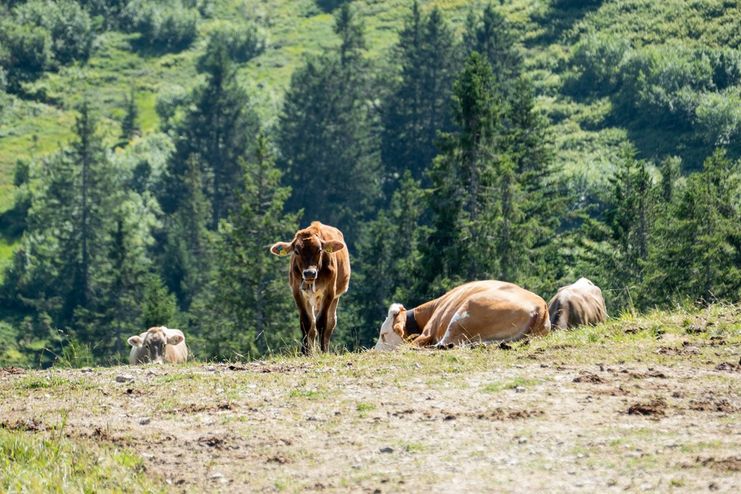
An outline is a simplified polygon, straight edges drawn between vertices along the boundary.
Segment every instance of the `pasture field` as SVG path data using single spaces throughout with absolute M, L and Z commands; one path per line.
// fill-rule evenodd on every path
M 599 326 L 558 333 L 524 342 L 441 351 L 407 349 L 396 353 L 365 352 L 301 357 L 277 357 L 258 362 L 194 363 L 182 366 L 154 366 L 32 371 L 15 368 L 0 369 L 0 492 L 535 492 L 735 492 L 741 480 L 741 306 L 713 306 L 709 309 L 619 317 Z

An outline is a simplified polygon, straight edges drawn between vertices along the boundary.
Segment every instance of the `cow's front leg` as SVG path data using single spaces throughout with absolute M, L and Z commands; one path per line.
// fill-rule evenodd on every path
M 339 298 L 334 298 L 323 314 L 323 325 L 319 335 L 321 339 L 321 348 L 323 352 L 329 352 L 329 345 L 332 334 L 336 326 L 336 314 Z
M 327 309 L 323 307 L 318 316 L 316 322 L 317 332 L 318 334 L 320 347 L 322 352 L 326 352 L 327 348 L 325 345 L 325 338 L 328 342 L 327 332 L 328 334 L 327 321 Z
M 432 336 L 428 334 L 423 333 L 415 337 L 410 343 L 414 346 L 420 347 L 424 347 L 429 346 L 432 340 Z
M 312 315 L 307 313 L 305 311 L 301 311 L 300 318 L 302 337 L 302 354 L 306 356 L 310 355 L 315 345 L 316 337 L 316 330 Z

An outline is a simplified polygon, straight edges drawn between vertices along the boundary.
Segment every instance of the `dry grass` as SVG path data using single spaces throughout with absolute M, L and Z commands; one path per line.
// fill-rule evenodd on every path
M 179 367 L 98 368 L 90 370 L 0 371 L 0 434 L 32 443 L 41 451 L 61 441 L 67 449 L 85 451 L 94 446 L 97 465 L 109 465 L 89 479 L 95 491 L 107 491 L 123 465 L 112 460 L 125 451 L 132 471 L 131 490 L 290 492 L 512 492 L 535 491 L 566 492 L 644 491 L 663 492 L 732 491 L 739 482 L 741 306 L 714 307 L 700 312 L 655 313 L 644 317 L 621 317 L 601 326 L 559 333 L 505 350 L 495 346 L 439 351 L 372 352 L 272 359 L 253 363 L 213 364 L 194 363 Z M 24 472 L 35 471 L 41 480 L 51 476 L 35 458 L 19 457 L 4 461 L 0 489 L 45 491 Z M 134 381 L 118 384 L 115 377 L 129 373 Z

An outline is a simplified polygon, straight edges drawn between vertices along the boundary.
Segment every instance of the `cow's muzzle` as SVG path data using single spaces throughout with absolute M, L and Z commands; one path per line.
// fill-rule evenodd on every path
M 317 276 L 317 269 L 315 268 L 309 268 L 304 270 L 303 269 L 302 276 L 304 281 L 307 282 L 314 282 Z

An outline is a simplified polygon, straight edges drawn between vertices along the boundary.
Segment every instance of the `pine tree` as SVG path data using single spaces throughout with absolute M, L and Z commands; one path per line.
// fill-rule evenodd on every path
M 304 210 L 302 221 L 318 220 L 341 228 L 348 238 L 354 238 L 358 221 L 368 216 L 378 202 L 380 189 L 378 145 L 375 128 L 377 118 L 366 99 L 369 86 L 367 62 L 362 58 L 361 48 L 365 44 L 356 38 L 361 32 L 354 17 L 348 6 L 343 6 L 336 22 L 336 30 L 342 41 L 340 52 L 311 59 L 293 75 L 280 119 L 277 140 L 281 158 L 280 167 L 286 170 L 286 184 L 291 186 L 292 194 L 288 202 L 288 210 Z
M 171 326 L 174 322 L 177 312 L 177 304 L 175 296 L 167 289 L 158 275 L 154 274 L 149 274 L 144 280 L 142 298 L 141 304 L 142 308 L 142 316 L 143 328 L 149 328 L 155 326 Z
M 212 216 L 210 206 L 203 191 L 202 173 L 197 158 L 192 155 L 185 164 L 186 168 L 185 173 L 181 180 L 183 198 L 177 210 L 165 219 L 166 237 L 162 256 L 163 278 L 169 290 L 177 295 L 182 308 L 187 309 L 196 295 L 206 283 L 212 257 L 209 247 L 210 243 L 210 235 L 207 227 L 209 220 Z
M 480 17 L 475 14 L 473 10 L 469 11 L 464 36 L 464 47 L 467 53 L 475 51 L 484 56 L 491 66 L 497 90 L 506 97 L 511 96 L 512 85 L 518 78 L 522 71 L 522 58 L 516 46 L 517 39 L 511 27 L 505 17 L 494 8 L 492 4 L 488 4 Z
M 540 288 L 552 286 L 557 275 L 548 265 L 557 260 L 556 234 L 565 205 L 565 195 L 557 180 L 551 153 L 547 145 L 546 124 L 535 110 L 532 90 L 526 79 L 506 83 L 511 86 L 509 99 L 504 99 L 485 57 L 473 51 L 454 86 L 454 119 L 459 131 L 444 135 L 444 151 L 435 161 L 431 171 L 432 191 L 430 203 L 433 231 L 425 254 L 427 279 L 431 285 L 443 288 L 464 280 L 491 278 L 523 283 Z
M 644 279 L 644 273 L 657 202 L 656 198 L 657 192 L 649 175 L 646 162 L 636 159 L 634 148 L 626 145 L 621 151 L 621 158 L 614 176 L 610 178 L 607 202 L 604 218 L 591 220 L 586 227 L 594 232 L 600 232 L 599 236 L 591 235 L 598 242 L 588 248 L 597 254 L 594 260 L 597 282 L 603 289 L 612 293 L 611 300 L 614 307 L 635 307 L 639 302 L 635 299 L 639 292 L 638 288 Z
M 451 30 L 445 22 L 439 9 L 434 8 L 428 16 L 422 16 L 419 4 L 415 1 L 394 49 L 392 58 L 400 62 L 400 79 L 393 83 L 392 92 L 384 104 L 383 115 L 382 158 L 390 173 L 398 176 L 405 170 L 411 170 L 415 179 L 424 178 L 424 173 L 430 165 L 437 150 L 435 146 L 438 131 L 449 131 L 451 126 L 450 100 L 455 69 L 455 45 Z
M 255 356 L 277 351 L 289 346 L 297 335 L 292 325 L 286 323 L 286 314 L 294 312 L 284 264 L 275 262 L 268 253 L 268 246 L 277 239 L 289 237 L 297 228 L 297 215 L 283 213 L 284 204 L 290 192 L 288 188 L 280 186 L 281 174 L 275 165 L 275 160 L 267 138 L 262 135 L 257 138 L 255 160 L 244 165 L 244 191 L 240 197 L 240 208 L 226 220 L 222 220 L 214 249 L 219 262 L 211 278 L 211 283 L 201 299 L 195 304 L 200 328 L 199 337 L 203 340 L 206 353 L 217 358 L 233 358 L 237 356 Z
M 730 160 L 722 149 L 718 149 L 714 154 L 706 159 L 702 171 L 689 176 L 685 188 L 674 193 L 674 199 L 658 222 L 646 268 L 645 298 L 647 303 L 667 304 L 674 299 L 689 299 L 706 303 L 718 300 L 738 301 L 741 297 L 741 239 L 738 226 L 741 222 L 741 212 L 737 201 L 741 174 L 741 162 Z
M 519 231 L 519 237 L 509 244 L 514 251 L 507 254 L 508 260 L 503 259 L 500 272 L 503 279 L 517 280 L 534 289 L 552 289 L 558 275 L 552 267 L 559 265 L 557 244 L 559 240 L 557 233 L 566 214 L 566 207 L 569 196 L 554 164 L 553 155 L 550 147 L 546 121 L 536 110 L 533 89 L 529 81 L 521 77 L 512 84 L 512 93 L 502 116 L 503 128 L 497 140 L 501 148 L 505 149 L 512 163 L 511 170 L 501 170 L 505 174 L 512 174 L 512 179 L 518 192 L 515 198 L 517 205 L 511 220 Z
M 432 216 L 432 234 L 426 247 L 425 258 L 429 264 L 425 269 L 430 285 L 436 285 L 435 278 L 445 287 L 455 282 L 488 275 L 493 268 L 493 236 L 491 215 L 495 213 L 495 166 L 502 161 L 494 156 L 493 140 L 499 117 L 500 107 L 492 90 L 493 80 L 490 67 L 483 57 L 474 51 L 468 58 L 462 72 L 454 86 L 454 119 L 461 131 L 444 136 L 444 151 L 436 160 L 430 173 L 432 192 L 429 203 Z
M 421 293 L 417 275 L 421 268 L 421 245 L 429 232 L 426 227 L 420 225 L 426 204 L 424 192 L 408 170 L 402 178 L 398 188 L 393 194 L 388 208 L 379 212 L 377 218 L 364 224 L 358 240 L 353 270 L 353 289 L 349 293 L 348 307 L 352 307 L 358 327 L 346 342 L 351 348 L 372 346 L 378 334 L 378 321 L 382 320 L 391 302 L 402 302 L 412 307 L 424 300 L 424 289 Z
M 91 291 L 90 282 L 92 265 L 97 254 L 96 249 L 101 243 L 111 199 L 114 190 L 109 169 L 109 163 L 100 139 L 95 135 L 97 121 L 91 113 L 88 102 L 84 101 L 79 110 L 79 114 L 75 125 L 77 140 L 72 144 L 75 159 L 79 168 L 79 181 L 77 185 L 78 197 L 77 239 L 79 243 L 79 257 L 74 268 L 72 293 L 68 300 L 70 309 L 76 306 L 88 307 Z
M 135 97 L 133 89 L 125 100 L 125 115 L 121 125 L 121 135 L 120 139 L 125 143 L 127 143 L 140 133 L 140 130 L 138 122 L 138 110 Z
M 87 334 L 95 340 L 104 354 L 107 347 L 117 354 L 125 354 L 127 337 L 140 332 L 142 328 L 142 312 L 140 305 L 151 266 L 149 251 L 154 242 L 152 232 L 158 225 L 151 206 L 136 192 L 130 191 L 118 195 L 120 202 L 115 205 L 112 212 L 111 236 L 107 246 L 107 262 L 99 270 L 95 281 L 100 288 L 99 301 L 94 305 L 99 314 L 92 319 L 93 326 L 87 330 Z
M 259 121 L 251 108 L 247 94 L 239 85 L 236 78 L 236 69 L 230 57 L 223 37 L 215 36 L 210 39 L 205 53 L 199 61 L 198 68 L 206 77 L 206 82 L 192 93 L 183 121 L 175 130 L 175 150 L 168 164 L 159 196 L 164 212 L 169 215 L 166 222 L 166 238 L 162 254 L 163 278 L 168 288 L 177 295 L 182 308 L 187 310 L 193 299 L 206 284 L 211 267 L 210 233 L 216 230 L 220 221 L 237 210 L 243 185 L 241 161 L 251 152 Z
M 673 199 L 674 185 L 680 174 L 681 164 L 681 159 L 673 156 L 663 160 L 660 167 L 661 173 L 662 198 L 666 204 L 670 204 Z
M 364 25 L 356 16 L 355 10 L 348 4 L 343 4 L 335 17 L 334 31 L 340 38 L 339 57 L 340 63 L 343 67 L 352 69 L 356 65 L 362 62 L 362 53 L 367 48 L 364 33 Z
M 42 168 L 32 194 L 28 228 L 25 233 L 17 267 L 11 277 L 18 300 L 35 311 L 38 316 L 28 324 L 39 329 L 53 327 L 69 330 L 70 341 L 88 345 L 101 355 L 111 355 L 111 350 L 122 351 L 123 332 L 139 327 L 137 304 L 140 292 L 141 281 L 149 266 L 148 250 L 153 242 L 151 231 L 156 225 L 153 211 L 155 207 L 137 193 L 124 190 L 127 172 L 113 165 L 96 130 L 96 122 L 88 105 L 82 104 L 75 126 L 76 137 L 71 146 L 49 159 Z
M 219 220 L 226 217 L 236 206 L 241 184 L 241 171 L 239 162 L 249 151 L 258 126 L 257 117 L 251 108 L 247 94 L 238 84 L 236 77 L 236 69 L 221 38 L 213 37 L 204 57 L 199 60 L 198 68 L 206 77 L 206 83 L 194 90 L 184 121 L 176 131 L 176 150 L 169 164 L 166 179 L 160 199 L 166 213 L 173 213 L 187 199 L 185 179 L 191 162 L 195 160 L 201 171 L 203 192 L 209 203 L 211 214 L 208 226 L 212 231 L 217 227 Z

